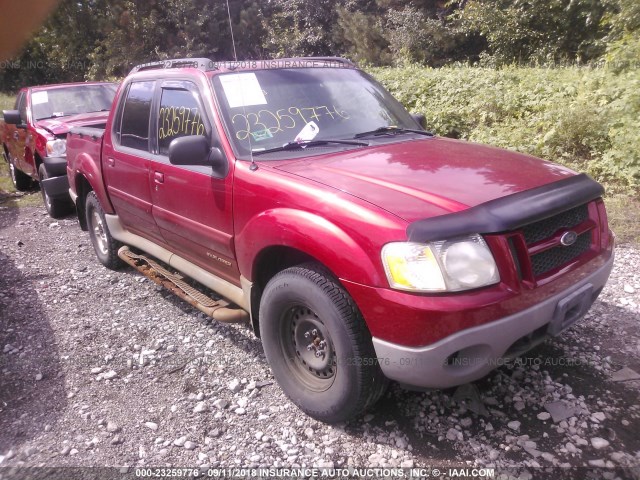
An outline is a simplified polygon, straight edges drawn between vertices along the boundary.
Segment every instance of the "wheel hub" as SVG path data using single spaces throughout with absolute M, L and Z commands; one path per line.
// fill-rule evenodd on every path
M 40 186 L 43 199 L 44 202 L 48 210 L 50 211 L 52 206 L 52 203 L 50 198 L 43 186 L 42 187 L 42 183 Z
M 101 219 L 97 211 L 93 210 L 91 217 L 91 225 L 97 245 L 100 250 L 103 254 L 107 254 L 107 239 Z
M 296 307 L 292 313 L 291 332 L 291 337 L 296 355 L 303 369 L 315 377 L 322 379 L 328 379 L 334 376 L 335 372 L 335 353 L 325 327 L 317 315 L 308 308 Z

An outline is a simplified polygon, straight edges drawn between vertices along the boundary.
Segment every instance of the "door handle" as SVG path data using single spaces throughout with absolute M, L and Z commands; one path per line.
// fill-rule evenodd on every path
M 19 133 L 16 131 L 14 131 L 13 136 L 14 139 L 17 140 L 19 139 Z
M 156 183 L 164 183 L 164 174 L 161 172 L 156 172 L 158 171 L 154 172 L 154 179 Z
M 115 166 L 115 160 L 113 158 L 109 157 L 108 156 L 107 161 L 108 166 L 113 167 Z

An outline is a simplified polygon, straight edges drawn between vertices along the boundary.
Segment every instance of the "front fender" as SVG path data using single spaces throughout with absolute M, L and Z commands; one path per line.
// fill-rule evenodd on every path
M 296 249 L 315 258 L 339 278 L 366 285 L 379 285 L 381 281 L 381 267 L 374 264 L 371 258 L 376 258 L 372 251 L 368 253 L 350 236 L 342 229 L 325 218 L 309 212 L 287 208 L 277 208 L 264 211 L 249 221 L 236 237 L 236 253 L 240 272 L 247 279 L 255 281 L 255 261 L 265 249 L 275 246 L 284 246 Z

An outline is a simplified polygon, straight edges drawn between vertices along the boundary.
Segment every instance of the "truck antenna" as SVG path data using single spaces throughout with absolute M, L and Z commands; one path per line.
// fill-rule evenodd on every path
M 226 0 L 226 4 L 227 8 L 228 16 L 230 30 L 232 42 L 234 56 L 234 60 L 237 62 L 238 61 L 235 43 L 232 22 L 230 13 L 229 0 Z
M 230 13 L 229 0 L 226 0 L 227 11 L 228 13 L 228 18 L 231 36 L 233 49 L 234 58 L 237 67 L 238 60 L 234 36 L 233 27 Z M 258 166 L 255 162 L 253 155 L 253 150 L 251 140 L 251 134 L 249 131 L 248 138 L 249 144 L 250 162 L 251 160 L 250 170 L 253 171 L 257 170 Z M 246 107 L 242 87 L 241 89 L 242 103 L 243 109 L 243 113 L 246 119 Z

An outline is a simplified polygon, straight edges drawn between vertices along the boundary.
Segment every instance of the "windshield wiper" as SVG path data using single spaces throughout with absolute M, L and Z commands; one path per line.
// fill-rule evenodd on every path
M 70 114 L 56 114 L 54 115 L 53 115 L 45 117 L 37 118 L 36 121 L 44 120 L 48 119 L 61 118 L 65 116 L 67 116 Z
M 295 142 L 289 142 L 281 146 L 262 150 L 256 150 L 252 151 L 253 155 L 260 155 L 274 152 L 294 150 L 301 149 L 305 147 L 309 147 L 325 145 L 330 143 L 359 146 L 368 146 L 368 143 L 350 140 L 328 139 L 323 139 L 319 140 L 311 140 Z
M 370 131 L 358 133 L 352 138 L 356 138 L 355 139 L 373 135 L 393 134 L 400 133 L 414 133 L 431 137 L 435 135 L 428 131 L 415 129 L 411 129 L 393 126 L 383 126 Z

